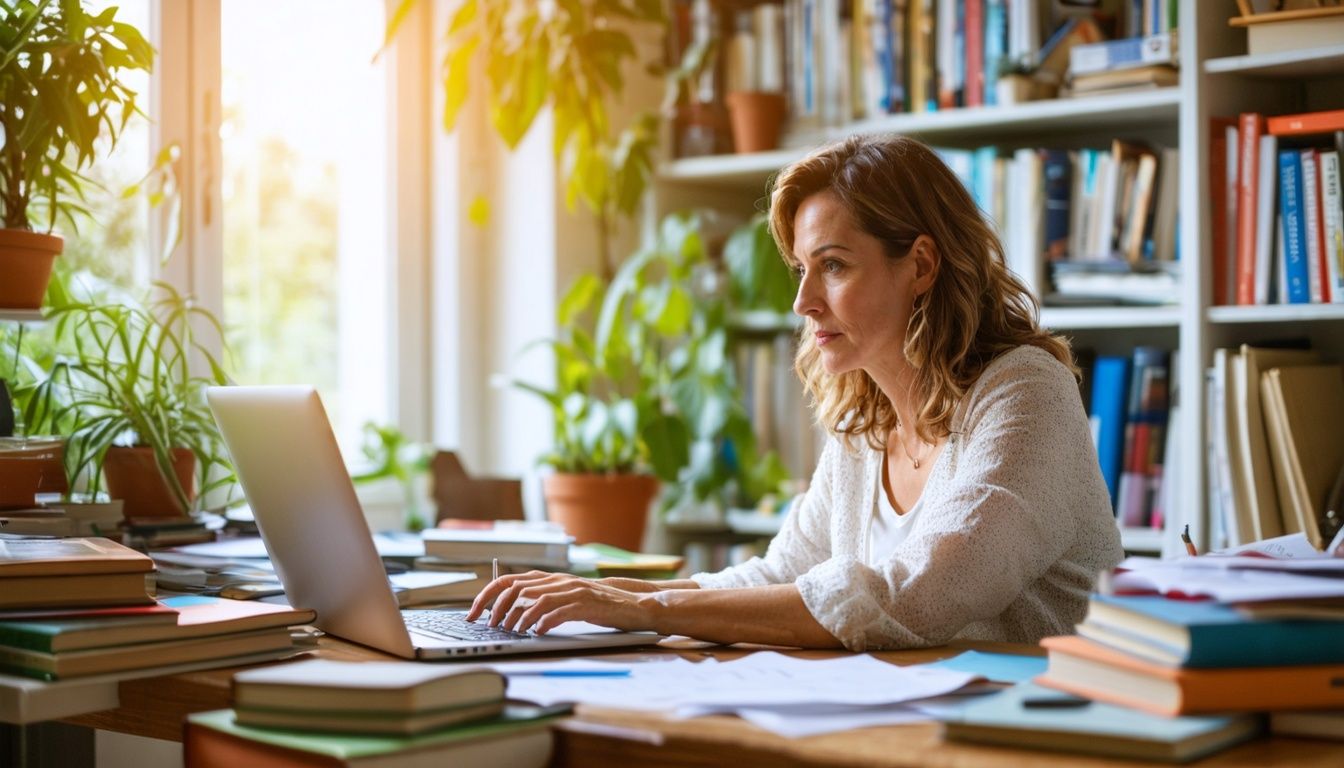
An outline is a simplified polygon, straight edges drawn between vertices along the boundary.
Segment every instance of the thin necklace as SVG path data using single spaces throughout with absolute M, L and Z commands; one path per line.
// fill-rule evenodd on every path
M 897 434 L 897 440 L 906 456 L 911 462 L 914 469 L 920 469 L 920 460 L 912 455 L 901 437 Z M 901 430 L 902 426 L 901 420 L 897 419 L 896 425 L 898 433 Z

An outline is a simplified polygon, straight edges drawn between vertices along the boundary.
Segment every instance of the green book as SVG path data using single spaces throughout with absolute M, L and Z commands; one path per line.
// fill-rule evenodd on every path
M 954 740 L 1123 758 L 1185 763 L 1255 737 L 1263 725 L 1257 716 L 1245 715 L 1218 717 L 1165 717 L 1075 697 L 1027 682 L 965 705 L 943 723 L 945 736 Z
M 353 761 L 376 756 L 443 748 L 475 741 L 492 741 L 499 737 L 544 729 L 546 724 L 571 712 L 569 704 L 546 707 L 510 705 L 497 717 L 409 737 L 396 736 L 353 735 L 242 726 L 236 723 L 234 709 L 218 710 L 193 714 L 188 717 L 189 726 L 207 728 L 242 740 L 329 757 L 344 761 Z

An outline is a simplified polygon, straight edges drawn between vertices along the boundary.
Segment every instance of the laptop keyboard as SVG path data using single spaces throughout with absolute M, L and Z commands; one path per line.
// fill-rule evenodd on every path
M 463 612 L 423 610 L 402 612 L 406 625 L 416 631 L 447 639 L 474 641 L 491 641 L 532 639 L 530 635 L 488 626 L 485 622 L 468 622 Z

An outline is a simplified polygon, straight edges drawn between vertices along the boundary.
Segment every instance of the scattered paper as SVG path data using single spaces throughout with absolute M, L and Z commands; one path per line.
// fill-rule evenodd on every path
M 519 677 L 510 679 L 509 695 L 544 705 L 565 701 L 620 708 L 675 711 L 684 706 L 716 707 L 716 711 L 822 705 L 889 705 L 942 695 L 962 688 L 977 677 L 971 673 L 920 666 L 898 667 L 864 655 L 822 660 L 803 660 L 772 652 L 758 652 L 738 661 L 722 662 L 710 659 L 694 663 L 678 657 L 672 661 L 632 664 L 629 677 L 558 678 L 539 676 Z
M 1344 598 L 1344 579 L 1265 570 L 1186 567 L 1192 559 L 1184 559 L 1159 566 L 1113 574 L 1109 581 L 1109 590 L 1117 593 L 1154 592 L 1170 596 L 1205 597 L 1228 603 L 1329 598 Z

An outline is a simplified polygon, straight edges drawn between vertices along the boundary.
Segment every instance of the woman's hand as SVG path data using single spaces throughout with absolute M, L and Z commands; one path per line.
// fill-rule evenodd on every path
M 592 580 L 565 574 L 532 571 L 527 573 L 506 575 L 492 581 L 479 593 L 466 617 L 473 621 L 490 609 L 489 625 L 522 633 L 532 629 L 542 635 L 567 621 L 584 621 L 606 627 L 630 631 L 653 629 L 653 612 L 658 603 L 652 596 L 658 589 L 638 592 L 618 587 L 616 583 L 637 581 L 625 579 Z

